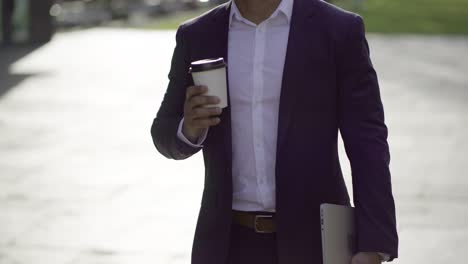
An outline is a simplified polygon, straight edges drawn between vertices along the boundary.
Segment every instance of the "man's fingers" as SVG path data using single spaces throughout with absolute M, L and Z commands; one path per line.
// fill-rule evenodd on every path
M 218 97 L 212 96 L 208 96 L 198 95 L 191 97 L 191 98 L 189 102 L 190 107 L 192 108 L 203 105 L 216 104 L 217 104 L 221 101 L 220 100 Z
M 202 95 L 208 90 L 206 86 L 191 86 L 187 88 L 186 97 L 186 101 L 184 107 L 184 113 L 186 125 L 192 129 L 197 128 L 208 128 L 219 124 L 221 120 L 218 116 L 222 113 L 222 109 L 218 107 L 202 107 L 208 105 L 214 105 L 220 103 L 220 98 L 213 96 L 208 96 Z
M 192 118 L 194 119 L 198 118 L 202 118 L 219 115 L 221 114 L 221 108 L 217 107 L 208 108 L 200 107 L 199 107 L 192 110 Z
M 219 124 L 220 123 L 220 119 L 219 117 L 215 117 L 213 118 L 206 118 L 196 119 L 192 120 L 192 126 L 198 128 L 209 128 L 210 126 L 214 126 Z
M 190 100 L 193 96 L 200 95 L 206 92 L 207 91 L 207 87 L 205 86 L 191 86 L 187 88 L 186 93 L 186 100 Z

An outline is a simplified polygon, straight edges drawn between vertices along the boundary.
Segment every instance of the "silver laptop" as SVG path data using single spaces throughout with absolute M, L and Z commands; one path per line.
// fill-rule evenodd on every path
M 349 264 L 355 252 L 355 245 L 356 241 L 355 230 L 354 208 L 346 206 L 331 204 L 323 204 L 320 206 L 321 222 L 322 245 L 323 255 L 323 264 Z

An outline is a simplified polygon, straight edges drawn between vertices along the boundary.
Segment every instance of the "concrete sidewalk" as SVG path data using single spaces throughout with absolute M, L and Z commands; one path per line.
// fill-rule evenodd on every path
M 33 50 L 0 50 L 0 69 L 10 66 L 8 72 L 0 71 L 0 264 L 189 263 L 191 246 L 203 183 L 203 167 L 201 154 L 182 162 L 169 161 L 156 153 L 150 137 L 149 128 L 164 94 L 175 35 L 173 31 L 151 31 L 108 29 L 92 29 L 58 34 L 51 43 Z M 374 63 L 379 73 L 389 129 L 392 158 L 392 169 L 401 243 L 400 258 L 396 263 L 460 263 L 460 254 L 468 250 L 468 202 L 467 152 L 468 118 L 468 38 L 370 35 L 370 42 Z M 349 166 L 344 167 L 350 184 Z

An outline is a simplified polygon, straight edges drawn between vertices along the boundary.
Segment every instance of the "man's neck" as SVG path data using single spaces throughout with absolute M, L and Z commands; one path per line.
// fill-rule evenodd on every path
M 270 17 L 273 12 L 275 11 L 282 0 L 234 0 L 239 10 L 243 17 L 254 23 L 258 25 L 259 24 Z

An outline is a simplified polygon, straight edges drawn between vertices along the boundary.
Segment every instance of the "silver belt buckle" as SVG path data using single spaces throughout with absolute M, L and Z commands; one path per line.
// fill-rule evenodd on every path
M 273 216 L 271 215 L 255 215 L 254 222 L 254 228 L 256 233 L 272 233 L 268 231 L 261 230 L 258 228 L 259 224 L 258 219 L 262 218 L 266 219 L 269 218 L 273 218 Z

